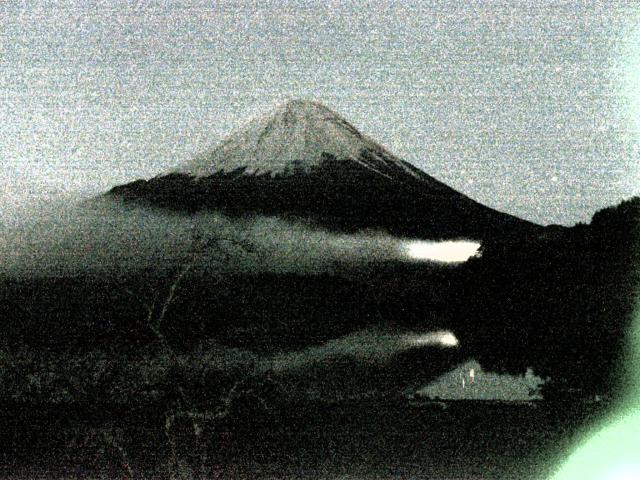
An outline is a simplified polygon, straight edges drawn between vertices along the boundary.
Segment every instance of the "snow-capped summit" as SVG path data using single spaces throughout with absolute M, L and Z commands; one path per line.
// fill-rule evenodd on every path
M 232 133 L 217 146 L 178 168 L 178 172 L 190 174 L 199 177 L 207 176 L 219 172 L 230 172 L 242 168 L 244 174 L 282 174 L 295 171 L 306 171 L 321 164 L 323 159 L 330 156 L 338 160 L 354 161 L 381 174 L 385 174 L 375 162 L 369 162 L 361 157 L 362 152 L 369 152 L 371 157 L 394 163 L 408 173 L 415 176 L 416 172 L 408 167 L 406 163 L 396 157 L 374 141 L 360 133 L 356 128 L 336 113 L 319 102 L 296 99 L 281 104 L 272 112 L 252 119 L 248 124 Z
M 538 226 L 484 206 L 449 187 L 423 171 L 395 156 L 327 107 L 314 101 L 292 100 L 281 105 L 268 115 L 255 118 L 223 140 L 218 146 L 169 172 L 147 180 L 140 180 L 114 187 L 109 193 L 112 197 L 179 211 L 216 210 L 233 215 L 260 214 L 302 218 L 334 230 L 349 231 L 376 229 L 407 237 L 426 238 L 466 238 L 481 239 L 516 231 L 530 231 Z

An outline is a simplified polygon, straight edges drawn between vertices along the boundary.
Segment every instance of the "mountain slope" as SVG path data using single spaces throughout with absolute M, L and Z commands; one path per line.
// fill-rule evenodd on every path
M 382 229 L 398 235 L 428 238 L 445 238 L 471 236 L 479 238 L 516 232 L 530 232 L 541 227 L 481 205 L 390 153 L 329 109 L 315 102 L 293 100 L 279 107 L 270 115 L 254 119 L 243 128 L 233 133 L 218 146 L 170 172 L 147 181 L 141 180 L 112 189 L 110 193 L 113 197 L 141 202 L 164 208 L 194 211 L 202 208 L 217 209 L 230 214 L 243 214 L 291 215 L 313 220 L 328 228 L 350 231 L 369 228 Z
M 242 128 L 235 131 L 218 146 L 198 156 L 190 162 L 180 167 L 176 171 L 190 174 L 200 177 L 212 175 L 221 171 L 229 172 L 242 168 L 245 175 L 269 174 L 273 176 L 303 171 L 308 172 L 322 163 L 325 155 L 354 162 L 383 176 L 387 176 L 389 166 L 394 166 L 410 175 L 419 175 L 409 165 L 394 156 L 372 140 L 362 135 L 355 127 L 326 107 L 316 102 L 297 100 L 292 100 L 277 107 L 271 114 L 253 119 Z M 369 160 L 361 159 L 359 154 L 364 150 L 372 153 L 373 158 Z

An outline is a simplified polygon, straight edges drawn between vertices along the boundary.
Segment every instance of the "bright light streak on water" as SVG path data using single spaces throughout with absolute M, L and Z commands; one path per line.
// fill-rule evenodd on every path
M 412 260 L 421 261 L 429 261 L 443 263 L 461 263 L 466 261 L 473 257 L 479 256 L 480 243 L 473 241 L 464 240 L 462 241 L 443 241 L 439 242 L 427 241 L 413 241 L 405 242 L 401 245 L 404 255 Z
M 439 331 L 420 335 L 418 334 L 408 335 L 405 337 L 405 341 L 412 346 L 429 346 L 452 347 L 458 346 L 459 342 L 455 335 L 448 331 Z

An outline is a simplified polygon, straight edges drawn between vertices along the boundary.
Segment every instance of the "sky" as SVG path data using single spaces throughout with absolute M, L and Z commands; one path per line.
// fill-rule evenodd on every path
M 615 1 L 500 1 L 350 2 L 306 1 L 178 2 L 168 1 L 127 1 L 0 2 L 0 203 L 6 206 L 77 192 L 96 193 L 125 182 L 162 173 L 212 146 L 251 116 L 289 98 L 315 99 L 325 104 L 389 150 L 485 205 L 543 224 L 587 221 L 596 210 L 640 192 L 640 3 Z

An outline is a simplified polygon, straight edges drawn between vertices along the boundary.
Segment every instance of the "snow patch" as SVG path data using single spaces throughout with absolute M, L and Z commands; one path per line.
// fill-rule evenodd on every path
M 229 172 L 243 168 L 246 175 L 267 174 L 283 174 L 297 170 L 307 171 L 311 168 L 320 165 L 326 155 L 334 156 L 338 160 L 348 160 L 357 162 L 381 175 L 387 175 L 360 157 L 363 151 L 371 152 L 377 159 L 391 162 L 413 177 L 419 175 L 403 162 L 374 141 L 360 133 L 354 126 L 325 106 L 317 102 L 302 100 L 291 100 L 280 105 L 271 113 L 254 118 L 241 128 L 232 133 L 217 146 L 197 156 L 190 162 L 180 167 L 176 171 L 200 177 L 208 176 L 218 172 Z

